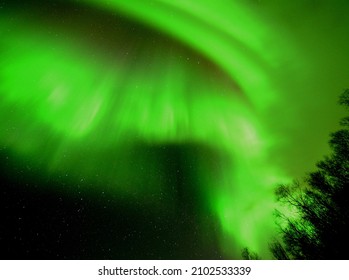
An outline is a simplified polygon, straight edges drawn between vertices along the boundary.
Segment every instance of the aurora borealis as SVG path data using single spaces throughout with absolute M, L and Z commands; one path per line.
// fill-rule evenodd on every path
M 275 232 L 273 212 L 276 206 L 273 192 L 276 184 L 287 182 L 310 171 L 318 159 L 327 152 L 328 134 L 336 128 L 342 112 L 336 102 L 338 94 L 348 86 L 349 50 L 349 20 L 345 16 L 349 8 L 347 1 L 297 1 L 278 3 L 271 1 L 251 1 L 119 0 L 86 0 L 82 1 L 53 1 L 43 4 L 39 1 L 0 1 L 0 142 L 4 178 L 9 181 L 3 194 L 4 201 L 18 173 L 25 173 L 23 181 L 16 184 L 17 192 L 24 190 L 29 200 L 39 192 L 71 200 L 88 200 L 76 215 L 86 219 L 86 227 L 57 233 L 69 239 L 72 232 L 82 232 L 89 237 L 76 238 L 88 248 L 94 235 L 107 244 L 108 255 L 76 252 L 66 258 L 240 258 L 241 249 L 247 246 L 265 258 L 269 258 L 268 242 Z M 139 252 L 125 254 L 109 244 L 123 243 L 131 228 L 140 240 L 159 235 L 159 239 L 152 239 L 150 249 L 159 253 L 146 255 Z M 113 220 L 113 211 L 102 214 L 106 204 L 117 212 L 114 227 L 101 227 L 99 233 L 89 235 L 92 222 L 104 215 Z M 130 224 L 140 222 L 143 211 L 148 223 L 138 227 Z M 17 231 L 15 227 L 8 227 L 8 237 Z M 202 238 L 191 247 L 186 248 L 188 242 Z M 18 219 L 6 207 L 10 219 Z M 184 243 L 169 246 L 162 243 L 180 242 Z M 100 209 L 94 213 L 82 209 Z

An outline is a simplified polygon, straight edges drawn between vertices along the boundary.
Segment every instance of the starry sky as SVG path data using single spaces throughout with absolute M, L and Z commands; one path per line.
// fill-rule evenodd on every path
M 345 0 L 262 1 L 252 0 L 218 1 L 122 0 L 43 1 L 0 1 L 0 170 L 2 183 L 0 201 L 3 225 L 0 229 L 1 259 L 240 259 L 242 248 L 247 246 L 264 258 L 271 258 L 268 243 L 277 231 L 273 215 L 276 204 L 274 194 L 275 186 L 301 177 L 315 168 L 315 163 L 328 153 L 329 133 L 335 131 L 344 112 L 337 104 L 338 96 L 348 87 L 349 59 L 347 52 L 349 48 L 349 4 Z

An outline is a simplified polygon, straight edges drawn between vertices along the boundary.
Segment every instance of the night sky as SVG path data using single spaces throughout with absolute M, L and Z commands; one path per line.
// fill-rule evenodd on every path
M 278 184 L 302 178 L 328 151 L 329 133 L 335 131 L 344 112 L 337 103 L 338 97 L 349 85 L 349 2 L 345 0 L 298 0 L 294 1 L 220 0 L 151 0 L 0 1 L 0 219 L 0 259 L 241 259 L 241 248 L 248 247 L 264 258 L 272 258 L 267 246 L 277 231 L 272 211 L 277 207 L 273 191 Z

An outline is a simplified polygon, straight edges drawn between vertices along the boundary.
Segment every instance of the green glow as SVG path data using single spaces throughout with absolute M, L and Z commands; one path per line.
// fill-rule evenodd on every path
M 169 141 L 180 139 L 208 143 L 218 149 L 222 149 L 240 164 L 236 167 L 226 166 L 223 178 L 215 178 L 212 174 L 206 181 L 212 205 L 222 224 L 223 232 L 228 233 L 233 239 L 232 244 L 247 244 L 254 250 L 261 251 L 261 240 L 266 240 L 273 225 L 270 215 L 275 206 L 271 189 L 275 184 L 284 180 L 279 171 L 270 167 L 266 168 L 264 157 L 268 146 L 272 141 L 262 129 L 258 121 L 248 110 L 244 104 L 233 99 L 234 91 L 229 94 L 230 98 L 219 98 L 220 89 L 203 90 L 197 85 L 197 91 L 201 93 L 200 101 L 196 100 L 185 110 L 181 110 L 185 96 L 176 99 L 181 92 L 170 86 L 170 93 L 162 92 L 163 101 L 159 107 L 160 111 L 155 116 L 166 123 L 151 125 L 152 121 L 140 122 L 134 117 L 134 127 L 140 124 L 138 130 L 143 131 L 142 127 L 152 128 L 141 136 L 147 138 L 150 134 L 152 140 Z M 266 44 L 275 39 L 275 34 L 270 37 L 269 27 L 239 3 L 214 1 L 169 1 L 165 0 L 153 1 L 100 1 L 88 0 L 88 2 L 110 9 L 120 10 L 165 32 L 181 40 L 217 63 L 236 82 L 257 108 L 267 108 L 276 98 L 275 85 L 269 75 L 277 63 L 278 53 L 275 48 L 268 46 L 270 52 L 266 52 Z M 180 70 L 169 74 L 177 82 L 183 79 L 175 77 Z M 227 252 L 234 250 L 228 244 L 223 245 Z M 284 54 L 290 48 L 286 45 L 282 45 Z M 219 181 L 219 190 L 212 190 Z M 181 133 L 184 129 L 188 129 L 186 135 Z M 181 126 L 182 130 L 172 130 Z
M 167 0 L 145 1 L 140 0 L 130 1 L 119 0 L 109 1 L 85 0 L 95 5 L 124 12 L 157 28 L 177 38 L 206 55 L 224 69 L 242 88 L 256 106 L 263 107 L 276 98 L 274 84 L 270 83 L 270 78 L 267 71 L 273 71 L 272 67 L 278 63 L 278 52 L 275 45 L 266 45 L 271 42 L 275 42 L 275 34 L 271 35 L 266 24 L 258 20 L 258 16 L 237 2 L 217 1 L 206 0 L 202 1 L 173 1 Z M 276 46 L 284 49 L 289 46 L 285 44 Z M 264 50 L 269 47 L 269 53 Z
M 234 245 L 249 246 L 254 250 L 260 250 L 261 239 L 268 237 L 261 232 L 269 232 L 272 226 L 270 215 L 274 205 L 272 200 L 271 189 L 280 178 L 277 170 L 265 165 L 265 153 L 272 140 L 268 138 L 257 118 L 238 96 L 238 90 L 217 85 L 215 80 L 204 82 L 205 78 L 200 71 L 200 65 L 193 63 L 181 63 L 174 58 L 166 58 L 166 50 L 157 50 L 156 54 L 152 52 L 152 69 L 146 69 L 147 62 L 140 56 L 131 77 L 127 77 L 123 70 L 124 64 L 120 62 L 111 63 L 101 54 L 94 64 L 81 44 L 69 37 L 62 41 L 48 37 L 35 26 L 28 26 L 24 31 L 20 29 L 6 38 L 8 52 L 2 72 L 2 116 L 7 115 L 10 107 L 15 106 L 10 119 L 10 125 L 3 123 L 2 142 L 27 155 L 42 153 L 38 158 L 45 162 L 49 170 L 56 172 L 72 172 L 76 175 L 93 182 L 96 173 L 116 191 L 131 193 L 155 192 L 166 188 L 165 182 L 155 176 L 150 183 L 147 174 L 139 174 L 131 182 L 129 173 L 134 169 L 132 155 L 133 143 L 140 141 L 148 143 L 204 143 L 225 154 L 230 160 L 226 163 L 221 163 L 222 174 L 214 174 L 205 166 L 202 170 L 203 192 L 207 192 L 212 210 L 221 222 L 223 235 L 228 235 Z M 207 2 L 191 6 L 179 0 L 174 7 L 168 1 L 161 1 L 153 6 L 141 7 L 150 4 L 139 0 L 137 4 L 126 1 L 113 1 L 113 8 L 124 9 L 172 34 L 202 52 L 228 72 L 257 106 L 265 105 L 274 93 L 265 75 L 270 63 L 265 56 L 259 57 L 257 37 L 251 37 L 249 29 L 254 29 L 258 25 L 244 16 L 240 6 L 230 15 L 240 23 L 232 29 L 227 28 L 224 20 L 217 20 L 217 14 L 208 17 L 211 8 L 223 11 L 225 5 L 217 5 Z M 144 156 L 141 162 L 147 164 L 147 172 L 161 169 L 158 163 Z M 169 8 L 181 11 L 169 21 L 166 12 Z M 116 156 L 105 158 L 109 149 L 115 151 Z M 193 84 L 191 91 L 186 90 L 188 82 Z M 3 19 L 2 26 L 11 25 Z M 261 37 L 266 32 L 258 28 Z M 15 126 L 15 131 L 11 131 L 11 125 Z M 246 55 L 241 51 L 247 48 Z
M 274 184 L 287 181 L 288 177 L 272 163 L 269 152 L 279 142 L 263 121 L 268 111 L 279 100 L 282 89 L 278 81 L 280 68 L 283 64 L 282 57 L 303 59 L 287 33 L 278 31 L 251 9 L 237 1 L 137 0 L 129 1 L 84 0 L 80 2 L 130 17 L 179 41 L 197 54 L 184 50 L 152 45 L 150 40 L 137 39 L 137 46 L 127 45 L 127 38 L 121 34 L 108 34 L 117 39 L 117 47 L 112 54 L 104 53 L 74 31 L 55 29 L 60 36 L 53 36 L 47 28 L 23 13 L 14 20 L 11 15 L 2 15 L 0 19 L 0 43 L 5 52 L 0 53 L 0 129 L 0 143 L 16 151 L 20 157 L 34 158 L 39 166 L 45 166 L 48 173 L 67 175 L 92 183 L 85 186 L 110 188 L 115 193 L 146 200 L 153 194 L 166 191 L 165 170 L 155 155 L 138 147 L 144 145 L 155 146 L 194 143 L 208 146 L 224 159 L 216 170 L 212 169 L 213 163 L 201 162 L 198 175 L 204 197 L 221 226 L 222 251 L 229 257 L 240 257 L 240 248 L 247 246 L 254 251 L 265 253 L 274 227 L 272 213 L 275 206 L 273 192 Z M 224 74 L 211 77 L 209 68 L 217 67 L 231 80 L 227 83 Z M 123 56 L 127 50 L 134 51 L 133 57 Z M 305 62 L 293 63 L 294 68 L 303 66 Z

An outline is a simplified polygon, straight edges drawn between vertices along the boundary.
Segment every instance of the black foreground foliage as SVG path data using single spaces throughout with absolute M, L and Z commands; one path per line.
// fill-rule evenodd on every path
M 281 233 L 281 241 L 276 239 L 270 243 L 270 249 L 276 259 L 349 259 L 349 142 L 349 116 L 341 121 L 342 129 L 336 132 L 331 134 L 330 144 L 331 154 L 327 156 L 317 164 L 317 170 L 307 175 L 303 182 L 295 182 L 290 185 L 282 185 L 277 188 L 276 195 L 279 201 L 288 211 L 276 211 L 277 220 L 279 221 Z M 349 110 L 349 88 L 340 96 L 340 104 Z

